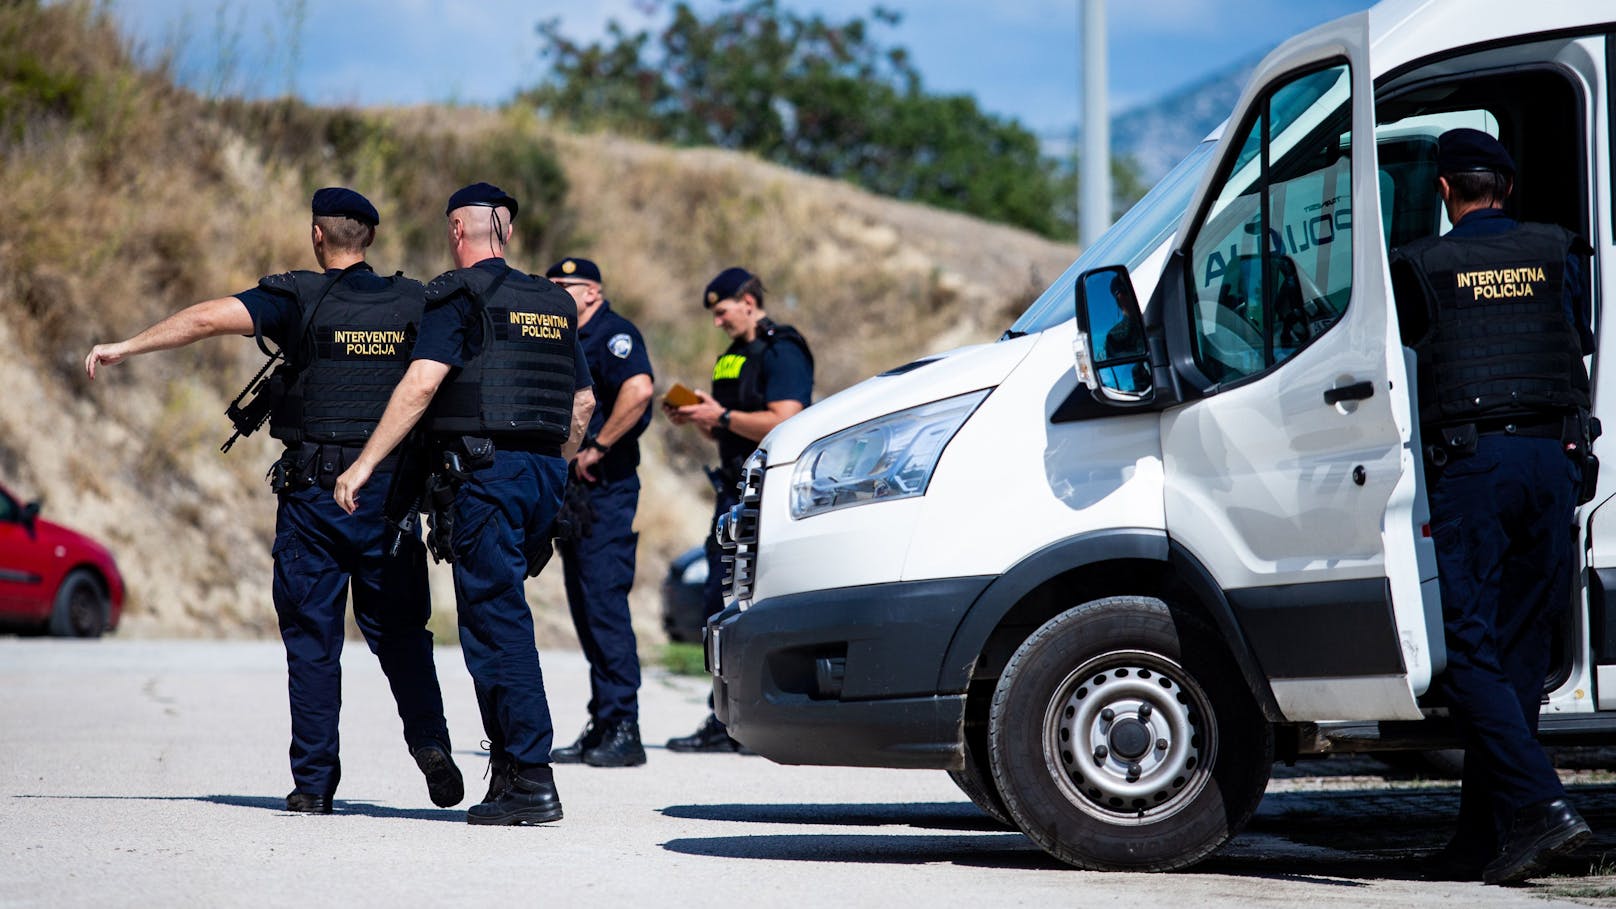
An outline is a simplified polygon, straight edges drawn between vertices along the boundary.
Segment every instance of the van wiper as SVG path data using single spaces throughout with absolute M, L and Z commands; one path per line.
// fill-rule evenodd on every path
M 998 340 L 1002 342 L 1026 336 L 1028 333 L 1024 331 L 1019 331 L 1012 329 L 1007 329 Z

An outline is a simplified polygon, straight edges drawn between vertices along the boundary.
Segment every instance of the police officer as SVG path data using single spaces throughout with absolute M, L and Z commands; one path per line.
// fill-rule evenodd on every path
M 547 280 L 516 271 L 503 259 L 518 201 L 491 184 L 476 183 L 454 192 L 446 206 L 451 254 L 457 268 L 434 279 L 426 288 L 426 307 L 411 362 L 366 448 L 335 484 L 333 497 L 348 512 L 380 496 L 377 492 L 358 495 L 377 468 L 423 417 L 436 463 L 458 462 L 461 484 L 455 492 L 445 544 L 452 558 L 461 643 L 490 743 L 492 783 L 484 801 L 468 810 L 471 824 L 520 825 L 560 820 L 562 811 L 551 768 L 552 727 L 535 643 L 532 617 L 523 590 L 530 548 L 547 536 L 562 499 L 567 463 L 582 439 L 594 405 L 589 372 L 577 339 L 577 308 L 571 296 Z
M 674 424 L 695 424 L 717 442 L 720 465 L 713 478 L 716 497 L 714 523 L 738 503 L 738 487 L 744 462 L 773 427 L 811 404 L 814 362 L 806 341 L 795 328 L 774 323 L 764 312 L 765 288 L 759 279 L 743 268 L 732 267 L 720 272 L 705 288 L 702 304 L 713 313 L 714 324 L 731 338 L 731 344 L 715 363 L 711 396 L 697 390 L 700 402 L 678 408 L 664 407 Z M 741 744 L 729 736 L 724 725 L 711 713 L 694 734 L 668 740 L 669 750 L 688 752 L 741 750 Z M 709 572 L 704 592 L 708 619 L 724 609 L 722 550 L 710 532 L 705 542 Z
M 1449 665 L 1441 685 L 1464 734 L 1466 753 L 1458 834 L 1439 857 L 1436 874 L 1500 884 L 1525 880 L 1549 859 L 1587 839 L 1590 829 L 1570 804 L 1548 757 L 1535 738 L 1555 619 L 1568 603 L 1574 553 L 1572 529 L 1588 439 L 1589 379 L 1581 357 L 1594 350 L 1580 259 L 1587 248 L 1582 240 L 1559 226 L 1515 222 L 1501 208 L 1513 187 L 1514 163 L 1502 145 L 1485 132 L 1460 128 L 1441 135 L 1437 157 L 1438 187 L 1454 228 L 1444 236 L 1409 243 L 1394 254 L 1393 273 L 1405 343 L 1415 346 L 1419 363 L 1419 412 L 1427 454 L 1432 533 L 1436 547 Z
M 409 329 L 421 318 L 423 287 L 402 275 L 378 276 L 364 260 L 380 219 L 374 206 L 356 191 L 335 187 L 318 190 L 312 198 L 312 245 L 323 272 L 298 271 L 268 276 L 246 292 L 193 305 L 123 342 L 95 346 L 85 360 L 88 374 L 136 354 L 179 347 L 203 338 L 229 334 L 253 335 L 263 349 L 268 338 L 286 355 L 287 365 L 275 375 L 286 393 L 269 417 L 271 434 L 286 443 L 285 453 L 274 469 L 278 502 L 274 547 L 273 599 L 287 655 L 292 736 L 290 755 L 295 788 L 286 800 L 287 811 L 328 814 L 342 772 L 338 756 L 338 716 L 341 700 L 340 658 L 350 586 L 356 622 L 390 682 L 411 753 L 425 776 L 433 803 L 444 808 L 463 799 L 463 779 L 452 758 L 432 649 L 424 549 L 417 534 L 405 537 L 396 556 L 386 554 L 391 533 L 382 516 L 379 498 L 350 515 L 334 506 L 327 491 L 372 431 L 407 362 Z M 377 474 L 387 483 L 394 464 L 377 463 Z
M 634 579 L 637 538 L 633 525 L 640 488 L 638 438 L 650 421 L 649 403 L 654 390 L 651 364 L 639 330 L 613 309 L 602 293 L 601 273 L 594 261 L 568 257 L 552 265 L 545 276 L 572 295 L 578 306 L 579 342 L 588 361 L 597 405 L 572 467 L 567 502 L 582 512 L 572 523 L 572 536 L 559 539 L 568 602 L 579 640 L 590 666 L 590 720 L 576 743 L 552 750 L 552 761 L 605 767 L 638 766 L 647 760 L 639 735 L 637 694 L 641 675 L 628 598 Z

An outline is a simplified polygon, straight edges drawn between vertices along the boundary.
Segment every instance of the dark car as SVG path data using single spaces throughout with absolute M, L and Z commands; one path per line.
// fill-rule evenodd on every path
M 672 560 L 661 586 L 663 627 L 671 641 L 688 643 L 701 643 L 706 617 L 703 593 L 708 571 L 704 548 L 698 545 L 682 553 Z
M 15 630 L 46 631 L 59 636 L 95 637 L 117 628 L 126 592 L 112 554 L 102 545 L 84 535 L 39 517 L 41 502 L 22 503 L 11 491 L 0 485 L 0 623 Z

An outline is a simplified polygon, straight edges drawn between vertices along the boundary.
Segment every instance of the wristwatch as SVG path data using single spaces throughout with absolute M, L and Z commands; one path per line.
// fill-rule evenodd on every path
M 600 443 L 596 437 L 591 435 L 586 437 L 581 443 L 581 448 L 592 448 L 604 454 L 609 452 L 610 446 Z
M 730 430 L 731 410 L 725 409 L 721 414 L 717 420 L 717 426 L 725 430 Z

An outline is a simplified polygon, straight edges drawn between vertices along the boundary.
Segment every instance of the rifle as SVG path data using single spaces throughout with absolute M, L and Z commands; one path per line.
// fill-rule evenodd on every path
M 228 452 L 238 438 L 250 435 L 262 426 L 285 393 L 284 375 L 279 367 L 271 374 L 270 369 L 283 359 L 282 352 L 278 350 L 272 353 L 260 369 L 229 405 L 226 414 L 234 428 L 234 432 L 220 448 L 220 452 Z M 251 395 L 251 400 L 243 403 Z

